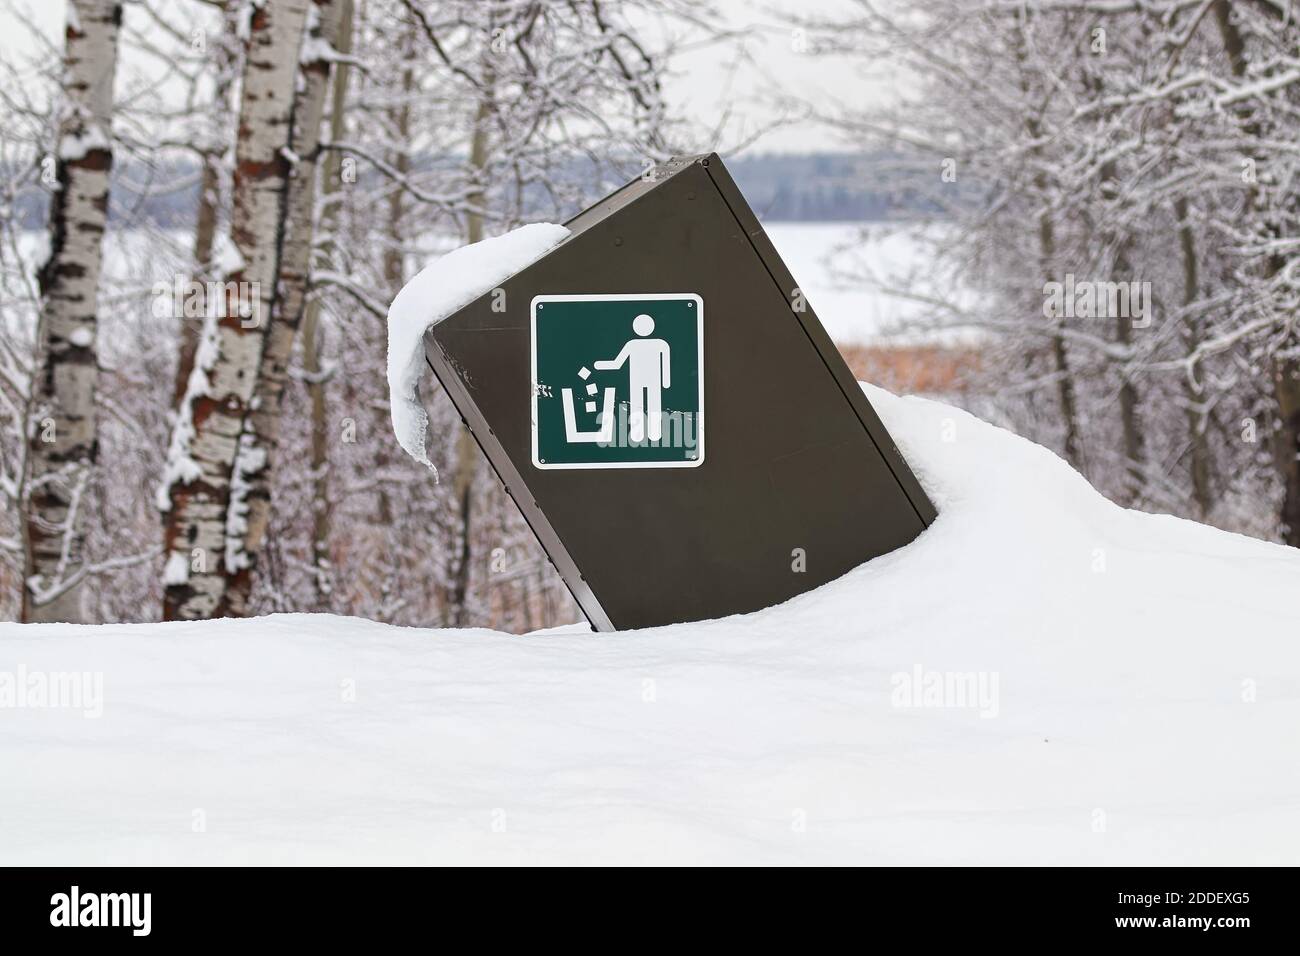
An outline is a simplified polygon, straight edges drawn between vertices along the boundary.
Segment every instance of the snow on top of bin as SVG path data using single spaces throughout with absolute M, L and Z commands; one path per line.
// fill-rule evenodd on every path
M 428 419 L 417 392 L 425 367 L 423 336 L 427 330 L 532 263 L 570 235 L 568 228 L 550 223 L 528 224 L 504 235 L 458 248 L 431 262 L 402 288 L 388 309 L 388 376 L 392 420 L 395 434 L 403 449 L 415 460 L 436 471 L 427 454 L 425 439 Z

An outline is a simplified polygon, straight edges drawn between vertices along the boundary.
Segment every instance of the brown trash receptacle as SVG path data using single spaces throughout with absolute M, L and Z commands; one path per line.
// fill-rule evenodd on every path
M 646 627 L 758 610 L 812 589 L 913 540 L 936 516 L 933 507 L 718 157 L 711 155 L 669 161 L 588 208 L 566 224 L 572 235 L 531 265 L 426 332 L 426 359 L 593 626 L 602 631 Z

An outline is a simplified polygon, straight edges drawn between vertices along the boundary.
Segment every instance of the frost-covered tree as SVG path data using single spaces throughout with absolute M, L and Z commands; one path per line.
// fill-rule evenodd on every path
M 413 624 L 484 624 L 527 630 L 573 617 L 569 596 L 443 395 L 429 382 L 431 449 L 439 476 L 405 458 L 392 436 L 384 370 L 386 303 L 432 255 L 536 219 L 561 219 L 670 152 L 689 150 L 665 111 L 659 80 L 682 38 L 716 35 L 706 8 L 683 0 L 498 0 L 445 2 L 316 0 L 139 0 L 123 6 L 113 123 L 104 130 L 116 159 L 103 226 L 105 257 L 96 287 L 98 388 L 93 401 L 99 462 L 84 489 L 84 562 L 54 585 L 60 596 L 93 576 L 83 600 L 86 620 L 139 620 L 152 607 L 173 618 L 303 609 L 330 610 Z M 24 527 L 39 353 L 35 332 L 43 300 L 37 276 L 46 245 L 30 227 L 57 188 L 62 96 L 57 51 L 42 49 L 30 64 L 1 60 L 0 225 L 0 486 L 8 505 L 0 522 L 0 607 L 20 614 L 26 563 Z
M 162 492 L 167 507 L 164 615 L 169 619 L 200 618 L 244 611 L 238 592 L 231 592 L 230 583 L 250 559 L 243 544 L 248 529 L 250 478 L 270 453 L 249 421 L 270 329 L 275 322 L 282 249 L 287 229 L 287 200 L 294 156 L 291 149 L 298 64 L 310 3 L 306 0 L 285 0 L 251 7 L 248 48 L 243 75 L 232 193 L 231 240 L 239 261 L 227 274 L 224 302 L 209 308 L 175 427 Z
M 533 218 L 565 218 L 593 198 L 671 152 L 672 123 L 667 122 L 658 85 L 670 47 L 650 47 L 630 25 L 648 4 L 547 2 L 421 3 L 397 0 L 358 7 L 352 75 L 341 123 L 331 132 L 321 198 L 331 227 L 322 234 L 313 271 L 312 367 L 301 372 L 306 389 L 288 394 L 290 422 L 314 421 L 312 436 L 295 427 L 285 440 L 303 443 L 284 460 L 312 459 L 312 475 L 288 468 L 276 475 L 271 558 L 254 597 L 257 608 L 317 606 L 391 620 L 451 624 L 490 621 L 508 627 L 540 626 L 573 611 L 568 596 L 445 397 L 430 387 L 432 447 L 439 478 L 405 458 L 392 438 L 384 371 L 386 303 L 428 258 L 455 244 L 494 235 Z M 326 523 L 330 544 L 318 540 Z
M 65 36 L 64 75 L 58 110 L 58 141 L 52 202 L 48 219 L 49 253 L 39 271 L 40 301 L 36 365 L 31 389 L 29 451 L 24 495 L 26 507 L 23 619 L 33 621 L 85 621 L 84 588 L 90 568 L 85 543 L 85 524 L 91 520 L 89 491 L 97 456 L 97 302 L 113 155 L 111 129 L 122 5 L 118 0 L 70 0 Z
M 316 217 L 316 189 L 320 139 L 332 64 L 340 58 L 337 46 L 346 5 L 343 0 L 315 0 L 300 57 L 302 79 L 297 92 L 289 150 L 293 164 L 287 186 L 278 267 L 278 282 L 247 419 L 232 473 L 247 485 L 243 505 L 233 499 L 228 519 L 226 552 L 230 563 L 237 563 L 227 587 L 226 603 L 232 614 L 246 614 L 256 563 L 264 547 L 273 502 L 271 477 L 278 446 L 284 394 L 297 333 L 305 314 Z M 239 521 L 235 508 L 247 507 L 246 517 Z
M 1296 11 L 1290 2 L 1032 0 L 993 2 L 920 0 L 906 8 L 856 0 L 856 14 L 834 23 L 805 23 L 826 51 L 893 62 L 916 87 L 899 105 L 870 111 L 824 110 L 831 122 L 890 158 L 891 171 L 913 191 L 909 208 L 935 214 L 934 261 L 972 294 L 932 305 L 940 324 L 978 330 L 985 384 L 1010 424 L 1051 444 L 1120 504 L 1184 514 L 1300 545 L 1295 317 L 1296 155 L 1280 129 L 1295 116 L 1300 79 L 1295 63 Z

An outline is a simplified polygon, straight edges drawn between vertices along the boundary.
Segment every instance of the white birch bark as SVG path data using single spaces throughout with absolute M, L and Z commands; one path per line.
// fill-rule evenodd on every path
M 306 307 L 313 236 L 313 219 L 320 132 L 329 83 L 331 61 L 335 58 L 342 11 L 342 0 L 316 0 L 301 60 L 303 80 L 295 110 L 291 151 L 294 163 L 288 187 L 277 296 L 271 313 L 252 404 L 235 463 L 235 485 L 232 490 L 227 521 L 226 562 L 230 572 L 226 601 L 230 614 L 245 615 L 258 556 L 264 545 L 271 514 L 271 478 L 279 432 L 284 391 L 295 338 Z
M 289 150 L 299 56 L 309 0 L 277 0 L 253 5 L 238 124 L 232 206 L 232 241 L 242 263 L 228 274 L 222 315 L 210 312 L 186 395 L 180 408 L 160 502 L 169 509 L 164 542 L 168 553 L 163 611 L 166 619 L 195 619 L 230 614 L 226 601 L 229 577 L 239 570 L 239 551 L 228 548 L 228 526 L 238 527 L 238 506 L 232 511 L 232 492 L 237 501 L 246 486 L 243 470 L 256 464 L 256 447 L 237 455 L 245 435 L 273 309 L 292 164 Z
M 39 365 L 34 383 L 25 528 L 26 560 L 23 614 L 25 621 L 84 621 L 84 609 L 86 492 L 96 460 L 97 315 L 96 297 L 102 261 L 102 241 L 106 225 L 112 154 L 110 125 L 122 6 L 117 0 L 72 0 L 65 35 L 64 87 L 57 162 L 57 186 L 50 215 L 50 254 L 39 274 L 42 302 L 39 332 Z
M 242 7 L 238 0 L 220 0 L 222 34 L 217 40 L 214 55 L 216 77 L 210 129 L 201 143 L 202 170 L 193 251 L 196 281 L 204 282 L 221 279 L 221 271 L 215 260 L 219 228 L 227 217 L 226 203 L 229 199 L 230 171 L 228 167 L 228 149 L 232 136 L 232 90 L 238 73 L 239 46 L 238 33 Z M 179 329 L 180 341 L 173 403 L 178 406 L 186 394 L 203 328 L 203 319 L 181 316 Z

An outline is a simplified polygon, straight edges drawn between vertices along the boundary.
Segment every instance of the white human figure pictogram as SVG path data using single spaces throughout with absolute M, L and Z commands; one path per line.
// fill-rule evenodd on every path
M 633 330 L 638 337 L 628 341 L 613 360 L 598 360 L 593 363 L 597 370 L 615 370 L 627 363 L 631 395 L 630 404 L 629 439 L 633 442 L 642 442 L 648 436 L 651 441 L 659 441 L 662 436 L 662 390 L 671 387 L 670 364 L 670 347 L 666 341 L 656 338 L 647 338 L 655 329 L 654 319 L 649 314 L 640 314 L 634 319 Z

